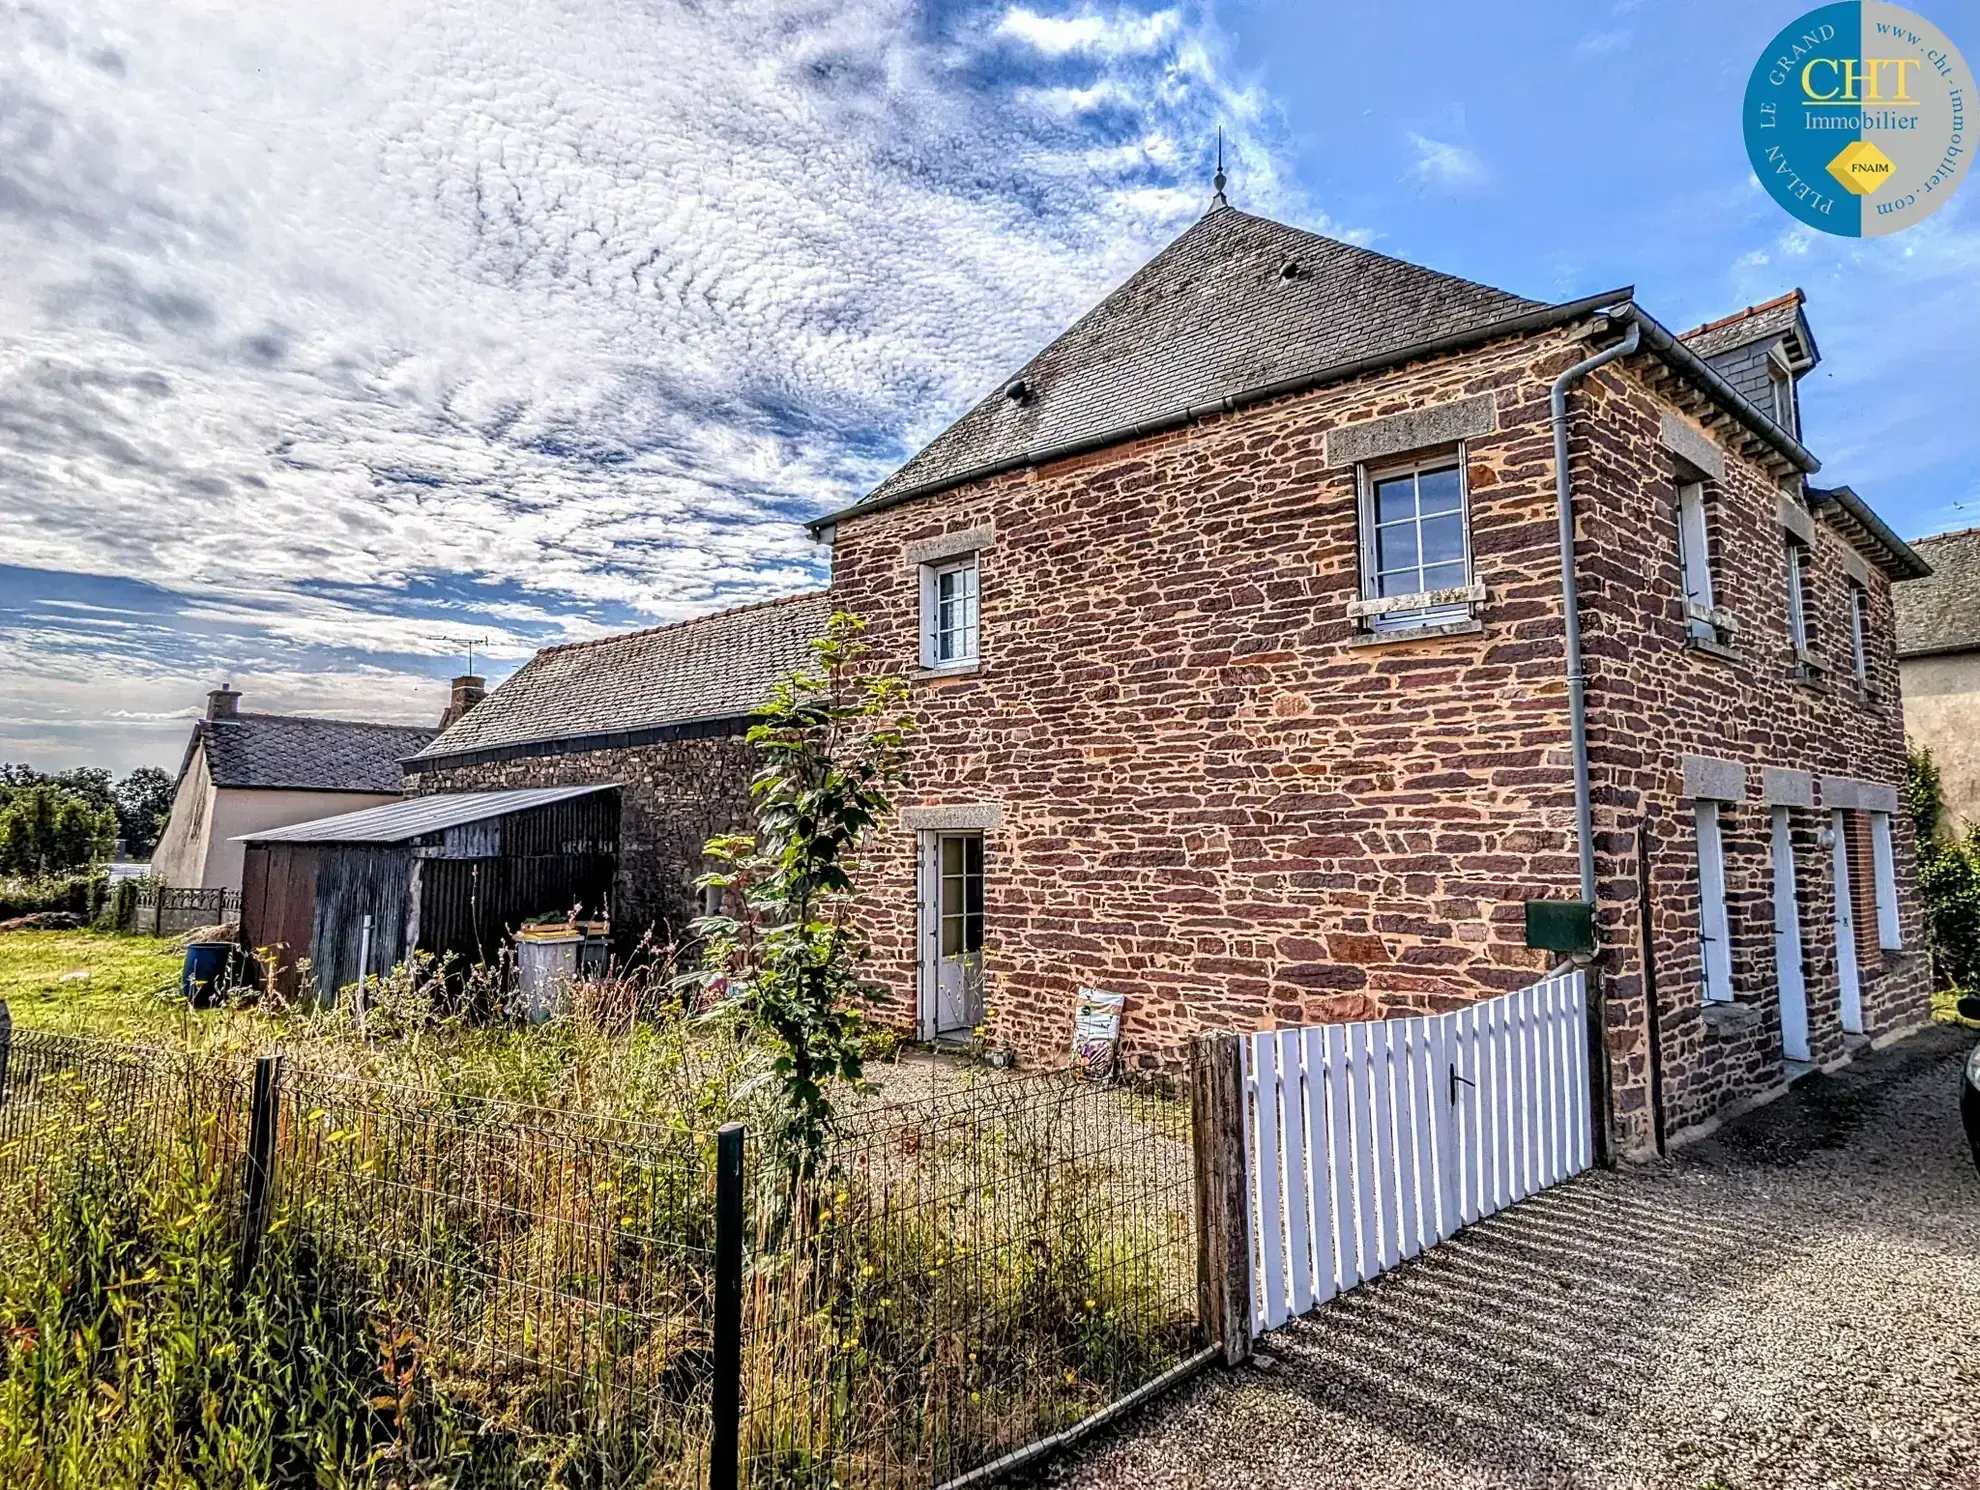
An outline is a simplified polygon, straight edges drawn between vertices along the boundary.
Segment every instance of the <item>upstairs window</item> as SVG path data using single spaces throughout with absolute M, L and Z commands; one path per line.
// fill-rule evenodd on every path
M 1806 545 L 1795 539 L 1785 541 L 1785 578 L 1788 637 L 1798 656 L 1804 660 L 1814 644 L 1814 632 L 1810 602 L 1810 552 Z
M 1852 579 L 1848 584 L 1852 665 L 1854 675 L 1859 682 L 1867 680 L 1868 592 L 1862 584 Z
M 1713 643 L 1721 641 L 1719 628 L 1714 619 L 1715 601 L 1703 486 L 1693 482 L 1679 488 L 1678 525 L 1679 553 L 1688 634 L 1694 638 Z
M 1378 630 L 1426 626 L 1468 618 L 1473 598 L 1466 487 L 1460 455 L 1387 469 L 1362 470 L 1361 487 L 1363 602 L 1379 603 L 1379 610 L 1363 605 L 1370 625 Z
M 922 567 L 922 665 L 930 670 L 975 666 L 979 656 L 978 556 L 974 555 Z

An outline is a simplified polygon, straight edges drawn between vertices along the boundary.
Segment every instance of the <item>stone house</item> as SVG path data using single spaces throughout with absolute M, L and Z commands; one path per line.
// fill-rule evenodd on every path
M 1941 823 L 1941 836 L 1968 833 L 1980 819 L 1980 529 L 1969 529 L 1913 541 L 1934 572 L 1928 577 L 1900 585 L 1894 591 L 1905 726 L 1911 740 L 1931 750 L 1940 772 L 1946 810 Z
M 401 762 L 435 737 L 436 729 L 241 711 L 240 694 L 228 686 L 209 692 L 205 716 L 195 723 L 183 759 L 168 817 L 151 862 L 151 872 L 173 887 L 241 890 L 244 848 L 238 836 L 397 801 L 402 791 Z
M 603 784 L 619 786 L 618 862 L 611 914 L 618 949 L 629 954 L 645 936 L 665 942 L 702 909 L 692 882 L 710 866 L 702 851 L 709 837 L 743 826 L 749 818 L 748 784 L 758 765 L 744 739 L 753 712 L 775 682 L 810 661 L 808 642 L 823 632 L 831 608 L 827 596 L 808 593 L 614 637 L 546 648 L 405 762 L 405 790 L 415 794 Z
M 1220 197 L 1205 216 L 865 498 L 813 523 L 831 549 L 833 603 L 865 617 L 878 659 L 910 677 L 919 730 L 899 821 L 877 840 L 862 904 L 896 1016 L 931 1038 L 977 1029 L 1034 1063 L 1062 1061 L 1082 986 L 1126 994 L 1122 1051 L 1138 1067 L 1173 1066 L 1192 1031 L 1437 1010 L 1531 982 L 1560 957 L 1529 942 L 1529 904 L 1592 917 L 1593 969 L 1619 1147 L 1640 1152 L 1925 1017 L 1927 983 L 1908 823 L 1898 808 L 1904 738 L 1890 585 L 1927 568 L 1847 487 L 1815 488 L 1794 390 L 1817 356 L 1798 293 L 1677 337 L 1620 289 L 1558 305 L 1520 298 L 1231 209 Z

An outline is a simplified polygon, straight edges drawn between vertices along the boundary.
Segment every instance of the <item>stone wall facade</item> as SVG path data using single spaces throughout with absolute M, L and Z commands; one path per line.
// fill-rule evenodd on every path
M 1725 450 L 1722 476 L 1704 479 L 1716 603 L 1740 622 L 1721 652 L 1689 643 L 1676 547 L 1676 489 L 1704 474 L 1675 454 L 1660 434 L 1671 407 L 1635 375 L 1599 376 L 1579 406 L 1573 448 L 1581 513 L 1579 560 L 1589 683 L 1603 960 L 1620 1123 L 1640 1143 L 1649 1120 L 1650 1068 L 1645 979 L 1657 988 L 1666 1130 L 1676 1134 L 1782 1079 L 1771 847 L 1772 813 L 1766 768 L 1812 776 L 1811 805 L 1789 805 L 1812 1060 L 1825 1065 L 1845 1055 L 1836 949 L 1831 813 L 1856 780 L 1900 787 L 1904 770 L 1904 738 L 1890 581 L 1825 526 L 1786 514 L 1814 542 L 1806 592 L 1817 674 L 1801 667 L 1788 635 L 1783 489 L 1756 464 Z M 1864 1029 L 1874 1037 L 1925 1018 L 1929 980 L 1909 818 L 1891 813 L 1902 950 L 1878 948 L 1874 913 L 1857 927 Z M 1697 830 L 1683 771 L 1686 755 L 1732 760 L 1746 767 L 1737 798 L 1720 807 L 1735 1001 L 1710 1005 L 1702 999 Z M 1862 581 L 1869 601 L 1864 684 L 1853 678 L 1848 583 Z M 1649 958 L 1646 972 L 1639 878 L 1648 880 Z M 1844 833 L 1867 833 L 1867 819 L 1851 804 Z
M 749 821 L 748 784 L 758 764 L 738 725 L 736 733 L 581 752 L 532 755 L 421 771 L 406 778 L 411 794 L 609 783 L 621 787 L 620 850 L 612 915 L 615 946 L 628 955 L 648 936 L 663 944 L 675 937 L 698 912 L 694 879 L 711 867 L 702 851 L 709 838 L 746 827 Z
M 1126 993 L 1123 1053 L 1137 1067 L 1173 1065 L 1190 1033 L 1436 1010 L 1534 981 L 1551 959 L 1524 946 L 1524 901 L 1577 894 L 1548 387 L 1586 342 L 1558 331 L 1295 396 L 842 521 L 834 536 L 834 597 L 868 622 L 877 665 L 909 675 L 918 727 L 904 808 L 985 807 L 985 967 L 991 1037 L 1035 1064 L 1062 1060 L 1079 986 Z M 1710 496 L 1722 597 L 1744 627 L 1726 657 L 1689 650 L 1676 555 L 1676 459 L 1662 433 L 1678 405 L 1636 364 L 1600 372 L 1575 395 L 1573 426 L 1598 849 L 1600 960 L 1621 1144 L 1650 1143 L 1649 969 L 1655 969 L 1665 1124 L 1675 1132 L 1781 1079 L 1762 766 L 1888 784 L 1901 779 L 1902 745 L 1888 584 L 1871 574 L 1874 697 L 1839 683 L 1819 691 L 1792 678 L 1774 481 L 1731 449 Z M 1348 612 L 1360 595 L 1357 471 L 1328 457 L 1368 443 L 1337 433 L 1377 418 L 1483 397 L 1491 419 L 1463 419 L 1478 602 L 1472 620 L 1425 639 L 1371 637 Z M 1751 782 L 1724 818 L 1737 999 L 1726 1008 L 1702 1009 L 1695 830 L 1682 767 L 1687 753 L 1736 759 Z M 968 673 L 920 673 L 918 551 L 960 529 L 980 529 L 981 658 Z M 911 1027 L 918 997 L 916 833 L 897 825 L 877 837 L 861 909 L 891 1001 L 882 1015 Z M 1806 972 L 1818 1061 L 1839 1052 L 1823 810 L 1794 809 Z M 1866 1023 L 1873 1034 L 1923 1017 L 1923 958 L 1910 950 L 1878 958 L 1863 982 Z M 1820 528 L 1814 585 L 1827 619 L 1845 566 L 1840 539 Z M 1907 824 L 1895 824 L 1906 948 L 1919 946 Z

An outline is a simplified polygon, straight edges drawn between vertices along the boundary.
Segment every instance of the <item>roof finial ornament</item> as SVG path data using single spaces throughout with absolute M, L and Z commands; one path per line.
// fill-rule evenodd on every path
M 1227 207 L 1229 204 L 1225 195 L 1226 177 L 1224 167 L 1224 130 L 1220 124 L 1217 136 L 1217 168 L 1213 180 L 1214 195 L 1212 207 Z

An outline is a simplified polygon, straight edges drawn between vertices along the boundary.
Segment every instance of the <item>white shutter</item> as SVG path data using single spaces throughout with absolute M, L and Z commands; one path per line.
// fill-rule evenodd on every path
M 1679 488 L 1679 542 L 1682 576 L 1686 600 L 1695 606 L 1710 608 L 1714 602 L 1702 485 L 1692 484 Z M 1709 623 L 1694 618 L 1688 622 L 1692 634 L 1708 640 L 1717 639 Z
M 1707 1001 L 1722 1002 L 1733 999 L 1723 853 L 1719 820 L 1720 803 L 1704 798 L 1695 803 L 1699 864 L 1700 908 L 1700 933 L 1705 979 L 1704 995 Z
M 1889 813 L 1873 811 L 1870 815 L 1873 858 L 1873 868 L 1880 948 L 1896 950 L 1901 947 L 1897 898 Z

